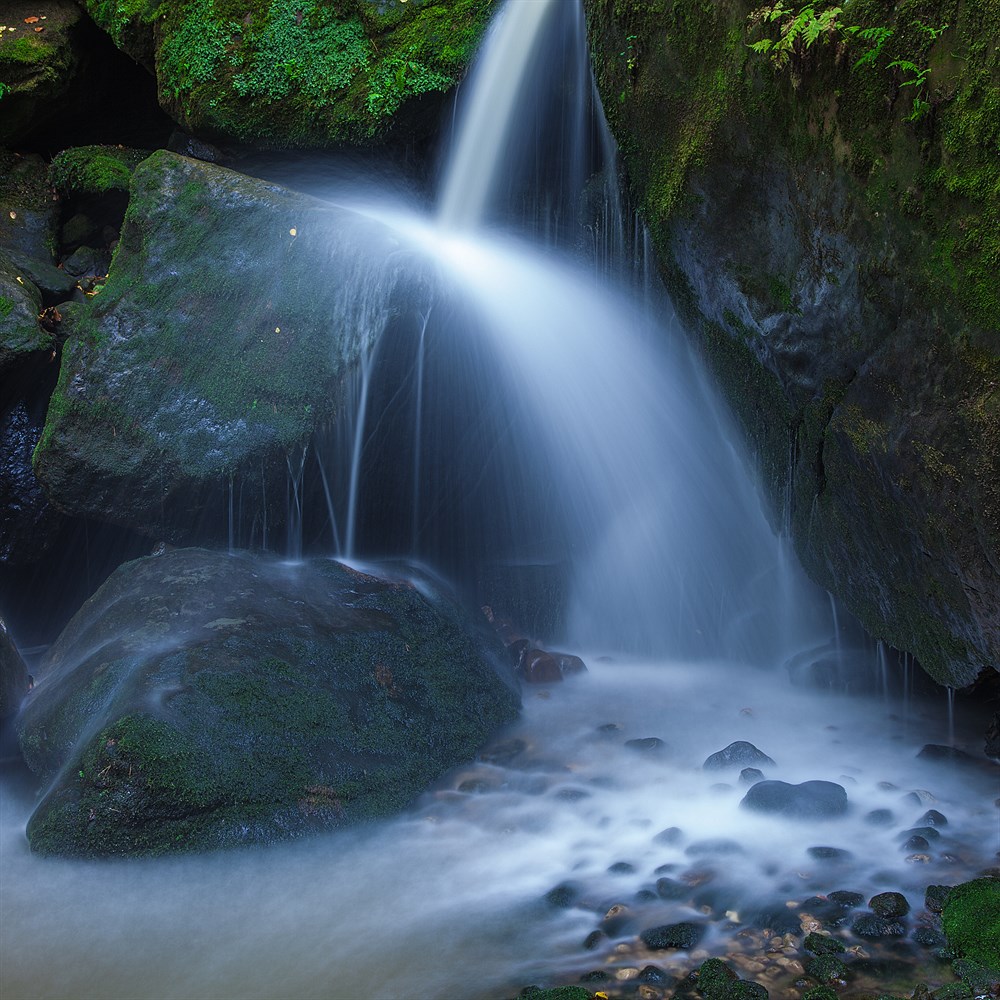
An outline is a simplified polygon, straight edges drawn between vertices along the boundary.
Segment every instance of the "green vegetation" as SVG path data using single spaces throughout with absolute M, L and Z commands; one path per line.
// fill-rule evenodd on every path
M 112 190 L 128 191 L 133 171 L 138 164 L 149 155 L 149 151 L 132 149 L 120 146 L 97 145 L 71 148 L 55 155 L 50 166 L 50 180 L 53 187 L 62 194 L 102 194 Z
M 342 141 L 370 141 L 388 128 L 400 107 L 411 97 L 451 88 L 466 69 L 492 11 L 492 3 L 479 0 L 430 0 L 426 2 L 374 4 L 366 0 L 343 0 L 333 5 L 310 0 L 257 0 L 246 5 L 227 0 L 170 4 L 148 0 L 88 0 L 89 13 L 123 46 L 138 58 L 154 44 L 153 24 L 159 47 L 156 59 L 161 104 L 186 127 L 263 145 L 322 146 Z
M 15 304 L 13 300 L 8 297 L 0 295 L 0 319 L 3 319 L 10 315 L 14 308 Z
M 942 912 L 942 923 L 950 948 L 959 955 L 973 960 L 1000 974 L 1000 879 L 984 877 L 956 886 L 950 894 Z

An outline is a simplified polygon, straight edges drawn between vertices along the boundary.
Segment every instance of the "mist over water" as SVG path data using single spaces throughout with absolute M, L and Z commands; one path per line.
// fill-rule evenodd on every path
M 35 791 L 25 776 L 5 774 L 0 822 L 0 871 L 3 947 L 0 988 L 5 998 L 501 998 L 532 982 L 573 981 L 586 970 L 634 971 L 651 961 L 682 976 L 707 954 L 732 954 L 740 930 L 758 931 L 775 909 L 804 928 L 809 897 L 839 889 L 905 892 L 918 911 L 926 884 L 960 882 L 990 864 L 998 843 L 995 772 L 916 759 L 923 743 L 951 741 L 974 753 L 980 724 L 959 701 L 952 719 L 943 700 L 921 700 L 892 678 L 872 646 L 845 636 L 826 596 L 813 588 L 768 523 L 728 415 L 690 354 L 666 302 L 648 282 L 643 235 L 620 205 L 614 156 L 586 64 L 581 9 L 563 0 L 510 2 L 463 94 L 463 112 L 436 212 L 346 186 L 324 194 L 386 224 L 419 279 L 413 302 L 370 308 L 386 326 L 358 374 L 354 405 L 316 453 L 328 502 L 330 549 L 355 558 L 412 557 L 466 583 L 489 564 L 557 566 L 568 588 L 561 642 L 588 660 L 589 672 L 550 689 L 526 688 L 522 721 L 397 820 L 275 848 L 151 861 L 69 862 L 33 857 L 23 835 Z M 835 781 L 848 789 L 846 817 L 798 822 L 746 812 L 739 771 L 703 771 L 704 759 L 737 739 L 752 742 L 776 761 L 767 778 Z M 635 938 L 639 930 L 682 919 L 707 924 L 698 953 L 647 954 Z M 902 849 L 902 835 L 932 806 L 950 821 L 927 854 Z M 290 459 L 290 557 L 302 554 L 303 458 Z M 593 951 L 582 946 L 615 903 L 630 910 Z M 853 695 L 798 686 L 819 665 Z M 673 900 L 655 891 L 665 875 L 686 888 Z M 559 884 L 573 892 L 565 907 L 545 901 Z M 525 56 L 518 80 L 502 48 Z M 551 98 L 538 80 L 546 68 L 557 73 Z M 837 859 L 816 859 L 810 847 L 838 848 Z M 875 809 L 892 813 L 884 827 L 865 819 Z M 653 737 L 664 744 L 648 751 L 627 742 Z

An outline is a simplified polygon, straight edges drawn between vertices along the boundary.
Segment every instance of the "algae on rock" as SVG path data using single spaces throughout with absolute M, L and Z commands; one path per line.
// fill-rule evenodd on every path
M 82 856 L 155 854 L 280 840 L 389 815 L 403 808 L 447 769 L 471 759 L 495 729 L 515 719 L 520 699 L 512 680 L 499 673 L 502 656 L 491 633 L 469 620 L 445 596 L 425 596 L 430 588 L 366 575 L 326 559 L 291 566 L 271 558 L 185 548 L 122 565 L 75 616 L 46 657 L 19 724 L 24 759 L 49 786 L 27 829 L 33 851 Z

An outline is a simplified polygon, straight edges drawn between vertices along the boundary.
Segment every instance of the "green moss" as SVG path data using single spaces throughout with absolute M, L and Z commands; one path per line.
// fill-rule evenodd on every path
M 132 149 L 120 146 L 98 145 L 72 148 L 61 152 L 54 157 L 50 166 L 50 178 L 52 186 L 62 194 L 80 193 L 91 194 L 102 194 L 112 190 L 128 191 L 132 174 L 137 164 L 150 155 L 149 151 Z
M 14 308 L 15 304 L 13 300 L 8 297 L 0 295 L 0 319 L 3 319 L 10 315 Z
M 993 878 L 981 878 L 954 887 L 942 911 L 942 925 L 950 947 L 960 956 L 971 959 L 1000 973 L 1000 880 Z
M 54 50 L 37 35 L 20 35 L 16 37 L 10 37 L 5 34 L 5 38 L 0 39 L 0 63 L 5 62 L 31 66 L 43 62 L 51 57 Z

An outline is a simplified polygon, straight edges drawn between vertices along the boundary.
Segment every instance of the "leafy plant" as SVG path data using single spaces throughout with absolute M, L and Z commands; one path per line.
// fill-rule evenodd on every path
M 840 21 L 843 10 L 839 5 L 823 9 L 809 3 L 797 11 L 784 5 L 783 0 L 778 0 L 775 4 L 754 11 L 749 18 L 750 24 L 778 24 L 779 38 L 763 38 L 749 46 L 753 51 L 766 55 L 777 69 L 781 69 L 794 60 L 801 61 L 806 51 L 816 44 L 840 40 L 844 34 L 844 28 Z

